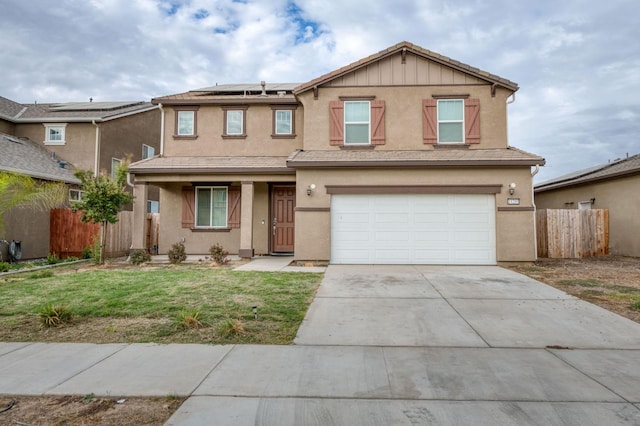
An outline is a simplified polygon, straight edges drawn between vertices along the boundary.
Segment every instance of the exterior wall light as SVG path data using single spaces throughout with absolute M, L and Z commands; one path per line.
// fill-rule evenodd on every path
M 516 184 L 512 182 L 512 183 L 509 184 L 509 193 L 510 195 L 514 195 L 516 186 Z
M 311 184 L 307 187 L 306 192 L 306 193 L 309 197 L 312 193 L 312 192 L 316 187 L 316 185 L 315 184 Z

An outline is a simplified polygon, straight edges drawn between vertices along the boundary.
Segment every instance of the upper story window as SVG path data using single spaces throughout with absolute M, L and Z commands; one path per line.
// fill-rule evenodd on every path
M 295 112 L 296 106 L 292 105 L 292 106 L 275 105 L 271 106 L 273 113 L 272 138 L 291 138 L 295 137 Z
M 111 165 L 111 177 L 114 179 L 116 179 L 117 172 L 122 163 L 122 160 L 116 158 L 112 158 Z
M 142 146 L 142 159 L 146 159 L 151 158 L 155 155 L 155 148 L 151 146 L 144 144 Z
M 223 137 L 232 138 L 242 138 L 246 137 L 246 114 L 247 106 L 236 106 L 232 107 L 222 107 L 224 114 L 224 130 Z
M 422 108 L 423 140 L 424 144 L 439 145 L 454 145 L 458 144 L 471 145 L 480 143 L 480 101 L 476 98 L 470 98 L 468 94 L 460 95 L 433 95 L 432 99 L 423 99 Z
M 198 106 L 181 106 L 175 108 L 175 131 L 174 138 L 197 138 L 197 114 Z
M 445 99 L 437 101 L 438 133 L 438 143 L 464 143 L 464 100 L 460 99 Z
M 196 200 L 195 223 L 196 227 L 212 227 L 227 228 L 227 209 L 228 207 L 227 198 L 228 187 L 196 187 Z
M 45 130 L 45 139 L 44 143 L 48 145 L 63 145 L 66 143 L 65 136 L 66 128 L 66 124 L 60 124 L 44 124 Z
M 347 100 L 343 97 L 339 100 L 329 102 L 329 117 L 330 121 L 329 134 L 330 144 L 338 146 L 364 146 L 385 145 L 385 102 L 382 100 L 376 100 L 374 96 L 359 98 Z
M 354 144 L 370 144 L 370 101 L 346 101 L 344 104 L 344 141 L 345 145 Z

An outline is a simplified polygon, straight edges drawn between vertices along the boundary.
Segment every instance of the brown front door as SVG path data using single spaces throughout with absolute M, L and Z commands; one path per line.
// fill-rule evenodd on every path
M 271 239 L 272 243 L 272 252 L 294 252 L 294 221 L 295 199 L 296 193 L 295 186 L 273 186 L 271 195 L 272 201 L 272 217 L 271 219 L 272 233 Z

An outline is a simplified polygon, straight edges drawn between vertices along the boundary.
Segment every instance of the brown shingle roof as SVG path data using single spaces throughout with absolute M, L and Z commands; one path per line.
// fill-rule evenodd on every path
M 543 158 L 512 147 L 505 149 L 444 149 L 412 151 L 366 150 L 349 150 L 305 151 L 301 150 L 291 155 L 287 162 L 289 166 L 294 168 L 315 167 L 416 167 L 481 166 L 526 166 L 543 165 L 545 161 Z
M 479 79 L 502 86 L 513 91 L 517 91 L 518 87 L 517 83 L 471 66 L 432 51 L 426 49 L 406 41 L 404 41 L 386 49 L 350 64 L 312 80 L 299 86 L 294 89 L 294 93 L 298 94 L 303 92 L 353 71 L 385 57 L 398 53 L 404 49 L 424 58 L 473 76 Z
M 295 174 L 294 170 L 289 168 L 286 163 L 287 157 L 207 157 L 196 156 L 192 157 L 156 157 L 134 163 L 129 166 L 129 170 L 135 174 L 162 174 L 166 173 L 201 174 L 253 173 Z
M 640 154 L 635 155 L 612 163 L 586 169 L 543 182 L 535 186 L 535 192 L 543 192 L 549 190 L 600 181 L 612 179 L 636 174 L 640 174 Z

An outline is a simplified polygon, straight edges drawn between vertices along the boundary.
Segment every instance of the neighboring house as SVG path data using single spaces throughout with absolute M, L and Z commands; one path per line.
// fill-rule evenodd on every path
M 544 165 L 544 158 L 507 146 L 507 103 L 519 86 L 511 81 L 404 42 L 303 84 L 220 85 L 151 100 L 163 109 L 160 156 L 133 164 L 130 169 L 135 179 L 134 229 L 133 248 L 145 247 L 144 188 L 148 185 L 160 186 L 160 252 L 165 254 L 174 242 L 183 241 L 189 254 L 205 254 L 215 242 L 244 258 L 271 253 L 293 253 L 296 261 L 329 261 L 333 263 L 474 264 L 535 260 L 534 215 L 531 166 Z
M 535 185 L 535 203 L 538 209 L 583 209 L 596 208 L 609 210 L 609 241 L 611 254 L 627 256 L 640 257 L 640 183 L 640 154 L 620 160 L 583 170 Z
M 65 161 L 49 152 L 40 144 L 25 138 L 20 138 L 0 132 L 0 171 L 18 173 L 26 175 L 41 181 L 62 182 L 69 186 L 70 199 L 77 199 L 80 195 L 79 186 L 81 182 L 74 176 L 71 166 Z M 22 241 L 22 259 L 44 258 L 49 254 L 50 217 L 49 211 L 37 211 L 26 208 L 15 208 L 4 215 L 5 234 L 0 234 L 0 240 L 14 241 Z M 7 246 L 4 242 L 0 247 L 3 260 L 7 261 Z
M 104 172 L 112 174 L 117 166 L 124 160 L 136 161 L 154 156 L 160 149 L 160 112 L 157 106 L 147 102 L 80 102 L 37 104 L 22 104 L 0 97 L 0 132 L 26 138 L 39 143 L 49 151 L 66 160 L 76 168 L 94 171 L 95 175 Z M 158 210 L 158 189 L 153 188 L 147 198 L 149 210 Z

